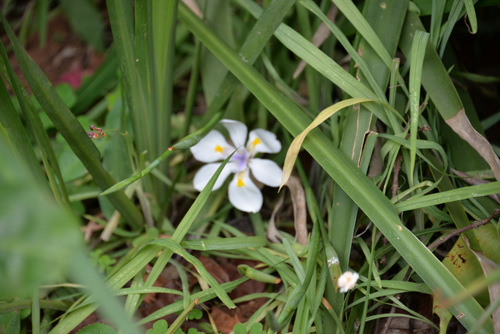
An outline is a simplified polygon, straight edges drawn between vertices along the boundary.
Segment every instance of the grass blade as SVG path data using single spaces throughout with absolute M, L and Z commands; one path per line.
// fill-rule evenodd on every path
M 417 138 L 419 122 L 420 108 L 420 93 L 421 87 L 422 69 L 424 61 L 426 47 L 429 39 L 429 34 L 421 31 L 416 31 L 413 41 L 412 46 L 411 60 L 409 90 L 410 88 L 410 113 L 411 117 L 410 124 L 410 185 L 414 185 L 414 173 L 416 153 Z

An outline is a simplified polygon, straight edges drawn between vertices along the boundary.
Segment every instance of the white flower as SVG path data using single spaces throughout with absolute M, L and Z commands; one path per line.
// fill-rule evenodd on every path
M 354 272 L 348 271 L 346 271 L 339 277 L 337 283 L 337 287 L 339 288 L 341 293 L 344 293 L 355 288 L 357 280 L 359 279 L 359 274 Z
M 274 162 L 266 159 L 255 158 L 256 153 L 278 153 L 281 149 L 281 144 L 273 133 L 262 129 L 257 129 L 250 132 L 245 147 L 245 141 L 247 137 L 247 127 L 241 122 L 225 119 L 220 122 L 228 131 L 232 143 L 230 144 L 218 130 L 212 130 L 195 145 L 191 147 L 191 152 L 196 159 L 202 162 L 208 163 L 197 172 L 193 181 L 195 189 L 202 191 L 223 160 L 236 150 L 234 154 L 221 173 L 214 186 L 213 190 L 219 189 L 231 173 L 235 174 L 229 185 L 228 193 L 230 202 L 239 210 L 247 212 L 257 212 L 262 208 L 263 197 L 259 189 L 251 179 L 250 172 L 255 179 L 268 186 L 279 187 L 283 170 Z

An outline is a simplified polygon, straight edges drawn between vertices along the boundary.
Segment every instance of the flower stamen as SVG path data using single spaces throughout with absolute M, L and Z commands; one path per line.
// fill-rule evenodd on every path
M 259 138 L 255 138 L 252 143 L 253 148 L 255 148 L 259 143 L 260 145 L 261 141 Z
M 224 152 L 224 150 L 220 145 L 216 145 L 215 149 L 213 149 L 217 152 L 222 153 Z
M 243 178 L 242 176 L 238 176 L 237 183 L 237 187 L 241 187 L 240 188 L 245 186 L 245 183 L 243 182 Z

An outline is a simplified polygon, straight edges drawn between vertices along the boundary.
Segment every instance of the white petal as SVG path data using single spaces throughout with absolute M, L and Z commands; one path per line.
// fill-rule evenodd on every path
M 263 129 L 256 129 L 251 131 L 249 135 L 249 139 L 247 145 L 247 151 L 251 152 L 276 153 L 281 150 L 281 144 L 274 133 Z
M 355 288 L 357 280 L 359 279 L 359 274 L 354 272 L 348 271 L 346 271 L 338 278 L 337 285 L 340 290 L 341 293 L 344 293 Z
M 193 185 L 196 190 L 201 191 L 205 188 L 210 179 L 215 173 L 218 168 L 222 163 L 212 163 L 203 166 L 199 169 L 195 176 L 193 180 Z M 229 175 L 233 172 L 235 167 L 233 163 L 227 163 L 218 178 L 214 185 L 213 190 L 220 188 Z
M 229 144 L 224 137 L 218 130 L 212 130 L 195 145 L 190 148 L 191 152 L 196 160 L 203 162 L 211 162 L 224 160 L 230 154 L 234 151 L 234 147 Z
M 249 166 L 254 177 L 259 181 L 266 185 L 273 187 L 277 187 L 280 185 L 282 176 L 282 171 L 280 167 L 273 161 L 266 159 L 252 158 L 250 161 Z
M 236 148 L 244 147 L 246 138 L 247 138 L 247 128 L 244 123 L 238 121 L 226 119 L 224 119 L 220 121 L 228 131 L 231 139 L 233 143 Z
M 220 132 L 215 130 L 212 130 L 195 145 L 190 148 L 193 155 L 198 161 L 205 162 L 212 162 L 224 160 L 228 155 L 234 151 L 234 148 L 228 143 Z
M 242 211 L 249 212 L 257 212 L 261 209 L 263 201 L 263 197 L 260 191 L 257 187 L 251 180 L 248 172 L 237 173 L 229 185 L 228 193 L 230 202 L 232 203 L 234 207 Z

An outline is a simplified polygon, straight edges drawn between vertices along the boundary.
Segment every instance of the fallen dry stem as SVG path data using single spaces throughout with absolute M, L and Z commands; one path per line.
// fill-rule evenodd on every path
M 428 249 L 431 250 L 439 246 L 451 238 L 458 235 L 463 232 L 471 229 L 481 227 L 479 226 L 486 225 L 492 219 L 497 216 L 500 215 L 500 209 L 496 209 L 491 215 L 484 219 L 479 221 L 477 221 L 469 225 L 462 228 L 456 230 L 445 236 L 443 236 L 438 239 L 428 246 Z

